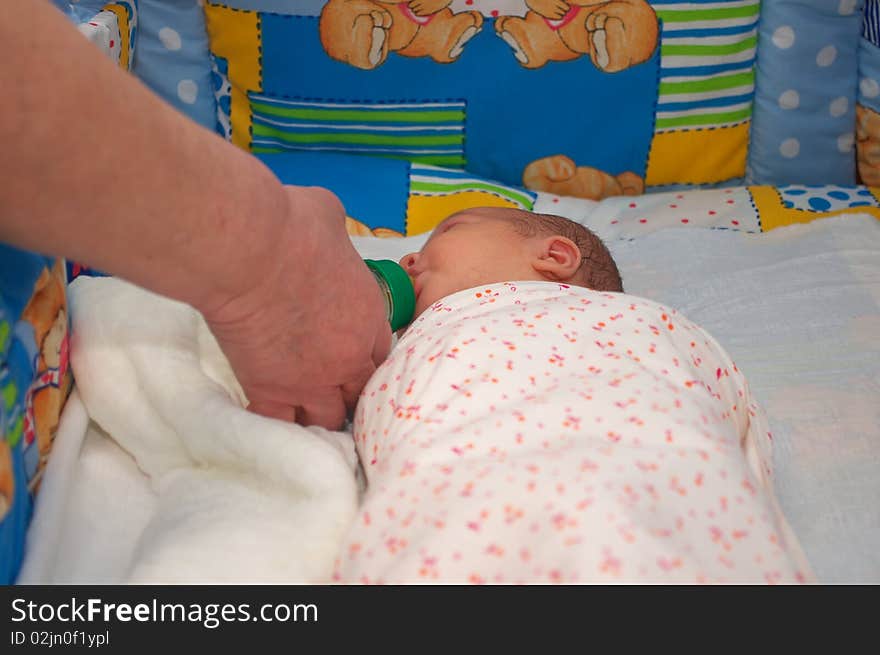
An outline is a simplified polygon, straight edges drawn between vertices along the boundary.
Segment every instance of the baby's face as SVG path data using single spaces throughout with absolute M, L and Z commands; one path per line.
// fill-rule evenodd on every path
M 461 290 L 492 283 L 516 280 L 539 280 L 544 278 L 535 271 L 531 265 L 535 241 L 519 234 L 500 209 L 481 208 L 455 214 L 439 224 L 421 250 L 404 256 L 399 262 L 413 280 L 416 296 L 416 317 L 442 297 Z

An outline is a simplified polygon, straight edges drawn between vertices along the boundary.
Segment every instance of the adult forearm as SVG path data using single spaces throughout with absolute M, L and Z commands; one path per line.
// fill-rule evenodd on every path
M 0 139 L 5 151 L 0 163 L 0 239 L 30 249 L 70 257 L 202 308 L 235 295 L 244 282 L 239 273 L 260 265 L 280 220 L 287 215 L 288 198 L 278 180 L 254 158 L 178 114 L 131 76 L 123 73 L 75 30 L 60 12 L 43 0 L 3 0 L 0 4 L 0 79 L 6 96 L 0 111 Z

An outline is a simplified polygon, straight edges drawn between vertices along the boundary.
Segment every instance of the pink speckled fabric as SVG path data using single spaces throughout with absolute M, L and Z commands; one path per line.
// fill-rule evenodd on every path
M 712 336 L 674 311 L 642 298 L 544 282 L 500 283 L 452 294 L 425 311 L 411 326 L 365 388 L 355 416 L 354 434 L 369 486 L 337 563 L 335 580 L 347 583 L 794 583 L 814 580 L 810 568 L 776 504 L 771 484 L 770 435 L 761 409 L 752 401 L 744 377 Z

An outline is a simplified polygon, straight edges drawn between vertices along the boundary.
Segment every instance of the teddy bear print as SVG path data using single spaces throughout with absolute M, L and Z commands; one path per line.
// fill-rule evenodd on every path
M 34 286 L 34 293 L 22 313 L 22 320 L 32 325 L 39 354 L 35 363 L 36 378 L 27 393 L 27 414 L 25 430 L 31 433 L 25 435 L 26 442 L 36 439 L 40 461 L 39 468 L 31 480 L 31 485 L 35 487 L 38 483 L 42 468 L 47 460 L 58 426 L 60 413 L 67 394 L 69 379 L 67 375 L 68 363 L 68 342 L 67 337 L 68 317 L 65 290 L 65 276 L 63 263 L 59 258 L 51 270 L 45 268 Z
M 856 136 L 858 172 L 862 183 L 871 186 L 880 186 L 880 114 L 857 103 L 856 108 Z
M 645 0 L 526 0 L 528 10 L 524 17 L 502 16 L 495 21 L 495 31 L 513 50 L 516 58 L 525 68 L 540 68 L 549 61 L 568 61 L 587 54 L 597 68 L 608 73 L 617 72 L 643 62 L 650 58 L 656 46 L 658 37 L 658 24 L 655 12 Z
M 536 160 L 527 165 L 523 174 L 523 184 L 529 189 L 562 195 L 597 200 L 612 196 L 631 195 L 638 195 L 644 192 L 644 181 L 638 174 L 629 171 L 613 176 L 598 169 L 585 166 L 577 166 L 572 159 L 564 155 L 554 155 Z
M 475 11 L 452 12 L 449 7 L 453 0 L 411 0 L 407 2 L 384 0 L 329 0 L 322 10 L 319 21 L 320 40 L 327 54 L 334 59 L 368 71 L 385 63 L 389 52 L 409 57 L 429 57 L 440 63 L 451 63 L 459 57 L 466 43 L 482 29 L 483 15 Z
M 403 234 L 390 228 L 380 227 L 372 229 L 364 223 L 347 215 L 345 219 L 345 224 L 347 232 L 350 236 L 373 236 L 381 238 L 392 238 L 403 237 Z

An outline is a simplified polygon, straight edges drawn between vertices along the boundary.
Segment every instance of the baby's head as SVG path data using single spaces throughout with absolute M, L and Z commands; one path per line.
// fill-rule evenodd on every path
M 530 280 L 558 282 L 603 291 L 623 292 L 622 282 L 616 264 L 602 241 L 586 227 L 562 217 L 548 214 L 538 214 L 511 208 L 483 207 L 461 211 L 450 216 L 438 225 L 420 251 L 403 256 L 400 263 L 413 279 L 417 297 L 416 316 L 441 298 L 457 291 L 497 282 Z

